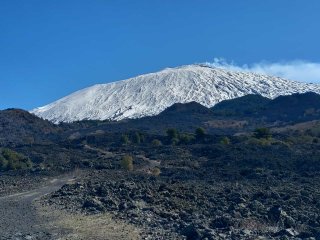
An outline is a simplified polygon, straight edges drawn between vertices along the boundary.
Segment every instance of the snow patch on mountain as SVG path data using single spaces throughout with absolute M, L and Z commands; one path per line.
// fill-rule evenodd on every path
M 320 93 L 320 85 L 299 82 L 287 80 L 277 77 L 254 73 L 233 71 L 215 67 L 211 67 L 206 65 L 196 64 L 173 68 L 167 68 L 158 72 L 147 74 L 116 82 L 96 85 L 81 90 L 45 106 L 34 109 L 30 112 L 38 116 L 56 123 L 63 122 L 70 122 L 82 120 L 103 120 L 107 119 L 114 120 L 120 120 L 128 118 L 139 118 L 158 114 L 166 108 L 175 103 L 184 103 L 194 101 L 208 107 L 214 106 L 215 104 L 224 100 L 236 98 L 248 94 L 258 94 L 270 98 L 274 98 L 280 95 L 288 95 L 294 93 L 313 92 Z

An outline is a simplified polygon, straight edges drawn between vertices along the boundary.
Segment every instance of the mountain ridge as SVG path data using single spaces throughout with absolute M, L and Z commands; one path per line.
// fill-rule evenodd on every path
M 105 84 L 100 84 L 77 91 L 65 97 L 45 106 L 30 111 L 38 116 L 56 123 L 63 122 L 70 122 L 82 120 L 120 120 L 130 118 L 138 118 L 156 115 L 175 103 L 183 103 L 195 101 L 207 107 L 211 107 L 221 101 L 238 97 L 249 94 L 259 94 L 265 97 L 272 98 L 282 95 L 288 95 L 294 93 L 301 93 L 309 91 L 320 93 L 320 85 L 296 82 L 275 77 L 254 73 L 230 71 L 225 69 L 200 65 L 189 65 L 173 68 L 167 68 L 161 71 L 138 76 L 133 78 Z

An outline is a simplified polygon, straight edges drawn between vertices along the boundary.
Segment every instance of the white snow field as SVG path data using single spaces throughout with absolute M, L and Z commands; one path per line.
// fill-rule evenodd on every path
M 95 85 L 76 92 L 52 103 L 35 109 L 30 112 L 38 116 L 56 123 L 63 122 L 70 122 L 82 120 L 103 120 L 107 119 L 114 120 L 120 120 L 128 118 L 140 118 L 146 116 L 156 115 L 168 107 L 175 103 L 183 103 L 195 101 L 205 106 L 210 107 L 223 100 L 234 98 L 249 94 L 258 94 L 270 98 L 274 98 L 280 95 L 286 95 L 299 92 L 300 93 L 311 91 L 320 94 L 320 85 L 316 84 L 297 82 L 276 77 L 253 73 L 232 71 L 220 68 L 197 64 L 172 68 L 168 68 L 158 72 L 139 76 L 125 80 L 104 84 Z

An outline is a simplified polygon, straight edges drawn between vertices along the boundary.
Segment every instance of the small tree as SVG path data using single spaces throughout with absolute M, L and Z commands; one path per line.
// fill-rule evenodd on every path
M 121 160 L 121 165 L 124 169 L 128 171 L 132 171 L 133 169 L 133 160 L 132 156 L 128 155 L 124 155 Z
M 139 133 L 137 132 L 135 132 L 132 138 L 133 143 L 138 144 L 142 143 L 141 142 L 141 137 Z
M 120 140 L 122 144 L 126 144 L 125 145 L 129 143 L 129 139 L 127 135 L 122 135 Z
M 202 128 L 200 127 L 195 130 L 195 135 L 197 140 L 203 140 L 204 139 L 206 134 L 205 135 L 205 130 Z
M 173 145 L 177 145 L 179 143 L 179 139 L 177 138 L 173 138 L 170 140 L 170 144 Z
M 229 145 L 230 143 L 230 139 L 227 137 L 223 137 L 220 142 L 221 142 L 221 144 L 225 145 Z
M 173 128 L 169 128 L 171 129 L 167 129 L 166 134 L 167 132 L 167 136 L 168 136 L 170 140 L 176 138 L 178 138 L 178 134 L 179 135 L 177 130 Z
M 152 145 L 156 147 L 159 146 L 163 145 L 161 144 L 163 143 L 159 140 L 158 139 L 154 139 L 152 142 Z
M 185 134 L 180 134 L 179 138 L 180 142 L 184 144 L 188 144 L 194 140 L 194 136 L 190 134 L 184 133 Z
M 145 142 L 145 135 L 143 133 L 139 133 L 140 139 L 141 144 L 142 143 Z
M 0 170 L 5 170 L 7 167 L 8 162 L 1 154 L 0 156 Z
M 13 159 L 9 159 L 8 162 L 7 166 L 7 170 L 15 170 L 19 168 L 18 164 Z
M 176 129 L 172 128 L 171 128 L 166 131 L 166 132 L 169 139 L 170 144 L 175 145 L 179 142 L 179 133 Z
M 260 139 L 264 138 L 267 139 L 271 138 L 272 135 L 271 134 L 270 129 L 266 128 L 258 128 L 254 130 L 253 136 L 256 138 Z

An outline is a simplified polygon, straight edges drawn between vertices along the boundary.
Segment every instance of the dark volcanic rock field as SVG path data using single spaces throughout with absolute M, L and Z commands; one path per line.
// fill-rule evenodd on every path
M 95 171 L 90 173 L 88 178 L 71 185 L 65 185 L 58 191 L 46 198 L 47 204 L 74 212 L 80 211 L 90 214 L 95 214 L 103 212 L 112 212 L 115 217 L 128 220 L 130 222 L 143 228 L 145 239 L 254 239 L 258 238 L 265 239 L 275 238 L 284 239 L 295 239 L 320 238 L 320 192 L 319 178 L 314 176 L 279 178 L 269 176 L 264 178 L 233 181 L 215 179 L 211 180 L 174 180 L 164 177 L 144 176 L 133 174 L 124 174 L 123 172 Z
M 269 100 L 253 95 L 225 102 L 212 109 L 208 109 L 196 103 L 176 104 L 157 116 L 117 122 L 107 121 L 84 121 L 55 125 L 22 110 L 8 110 L 0 112 L 0 201 L 1 205 L 0 224 L 0 239 L 50 239 L 53 235 L 62 240 L 147 239 L 185 239 L 189 240 L 238 239 L 320 239 L 320 104 L 318 95 L 305 93 Z M 70 180 L 62 181 L 67 176 L 77 176 Z

